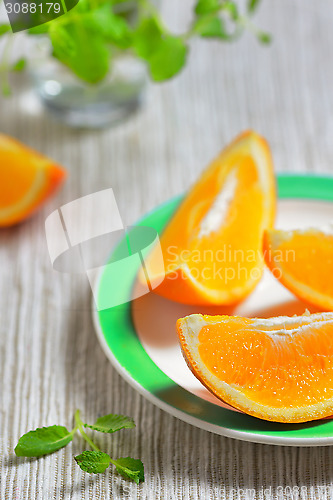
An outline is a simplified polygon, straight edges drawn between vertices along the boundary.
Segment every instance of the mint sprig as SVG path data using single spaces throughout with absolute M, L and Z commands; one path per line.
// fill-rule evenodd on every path
M 195 0 L 194 5 L 192 22 L 183 34 L 173 34 L 164 23 L 160 13 L 156 8 L 153 0 L 137 0 L 131 4 L 132 11 L 126 10 L 126 3 L 121 0 L 80 0 L 76 6 L 64 15 L 44 24 L 27 30 L 27 35 L 36 36 L 43 34 L 48 36 L 52 45 L 52 55 L 82 80 L 91 84 L 96 84 L 103 80 L 112 68 L 113 59 L 124 51 L 133 53 L 145 61 L 153 80 L 159 82 L 172 78 L 182 70 L 186 63 L 189 51 L 189 39 L 198 36 L 204 39 L 214 38 L 221 41 L 234 41 L 246 30 L 251 31 L 261 43 L 266 44 L 270 41 L 269 35 L 256 28 L 252 23 L 251 18 L 257 10 L 260 0 L 247 0 L 243 9 L 238 6 L 244 3 L 231 0 Z M 10 65 L 7 49 L 0 63 L 0 79 L 2 76 L 4 92 L 9 90 L 6 72 L 23 68 L 25 64 Z M 0 24 L 0 36 L 13 37 L 9 24 Z
M 132 418 L 122 415 L 110 414 L 105 416 L 99 417 L 93 425 L 88 424 L 84 424 L 84 426 L 97 431 L 105 433 L 113 433 L 122 429 L 129 428 L 134 428 L 135 424 Z
M 37 457 L 55 452 L 68 444 L 73 438 L 74 430 L 70 432 L 63 426 L 54 425 L 49 427 L 38 428 L 25 434 L 20 438 L 15 450 L 16 456 Z
M 83 439 L 88 443 L 92 450 L 87 450 L 73 458 L 83 471 L 94 474 L 104 473 L 111 464 L 115 466 L 117 472 L 126 479 L 137 483 L 144 482 L 144 467 L 141 460 L 128 457 L 122 457 L 114 460 L 110 455 L 101 451 L 98 447 L 86 433 L 84 428 L 89 428 L 95 431 L 106 433 L 113 433 L 123 429 L 135 428 L 135 424 L 132 418 L 123 415 L 109 414 L 98 418 L 93 425 L 82 422 L 79 409 L 75 413 L 75 427 L 69 432 L 66 427 L 57 425 L 46 427 L 38 428 L 23 435 L 19 440 L 14 451 L 17 456 L 26 457 L 38 457 L 55 452 L 69 444 L 78 430 Z

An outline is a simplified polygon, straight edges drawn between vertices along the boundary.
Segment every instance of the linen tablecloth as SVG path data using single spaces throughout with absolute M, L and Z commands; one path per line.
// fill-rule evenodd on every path
M 12 135 L 52 157 L 69 169 L 69 178 L 63 190 L 32 219 L 16 228 L 0 231 L 0 382 L 1 386 L 0 441 L 0 499 L 8 499 L 181 499 L 268 498 L 333 498 L 333 447 L 297 448 L 253 444 L 225 438 L 200 430 L 173 417 L 149 403 L 125 382 L 112 367 L 98 343 L 91 319 L 91 293 L 86 279 L 58 273 L 51 268 L 43 226 L 46 216 L 62 204 L 106 187 L 113 187 L 125 225 L 130 224 L 158 204 L 187 189 L 211 158 L 240 131 L 251 127 L 266 136 L 271 146 L 277 172 L 333 173 L 333 4 L 331 0 L 303 1 L 264 0 L 255 21 L 258 25 L 273 34 L 271 47 L 260 46 L 249 33 L 236 44 L 201 41 L 192 42 L 188 67 L 174 81 L 150 87 L 146 104 L 133 118 L 116 128 L 100 131 L 75 131 L 52 121 L 45 115 L 29 92 L 29 85 L 19 80 L 13 83 L 13 96 L 8 99 L 0 98 L 0 131 Z M 92 422 L 99 415 L 116 412 L 134 416 L 137 428 L 110 436 L 99 435 L 96 442 L 115 456 L 133 455 L 142 458 L 146 471 L 146 482 L 139 486 L 125 482 L 111 470 L 101 475 L 91 476 L 82 472 L 72 458 L 84 449 L 80 440 L 52 455 L 36 460 L 16 458 L 13 449 L 20 435 L 32 429 L 57 423 L 70 427 L 75 408 L 80 408 L 86 420 Z M 175 31 L 183 29 L 189 21 L 192 2 L 171 0 L 162 6 L 167 21 Z M 24 36 L 19 35 L 14 49 L 19 53 Z

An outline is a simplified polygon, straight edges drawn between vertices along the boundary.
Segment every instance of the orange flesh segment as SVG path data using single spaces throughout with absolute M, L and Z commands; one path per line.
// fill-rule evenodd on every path
M 251 319 L 238 317 L 192 315 L 177 321 L 177 328 L 184 355 L 195 376 L 218 398 L 248 414 L 264 419 L 281 422 L 303 422 L 333 415 L 333 313 L 318 313 L 296 317 L 283 317 L 263 319 L 255 318 Z
M 166 276 L 162 284 L 155 290 L 158 294 L 177 301 L 194 304 L 204 304 L 215 303 L 219 304 L 234 303 L 245 297 L 254 287 L 261 277 L 263 267 L 262 244 L 263 231 L 272 225 L 275 213 L 275 184 L 270 153 L 267 145 L 263 139 L 253 132 L 247 132 L 235 140 L 209 167 L 191 190 L 160 237 L 164 260 Z M 154 263 L 154 252 L 148 265 L 155 272 L 157 267 Z
M 273 230 L 269 231 L 265 234 L 264 246 L 265 259 L 269 267 L 275 276 L 288 288 L 294 293 L 301 298 L 316 306 L 324 309 L 333 310 L 333 234 L 328 234 L 317 229 L 310 229 L 306 230 L 284 231 Z
M 333 396 L 333 324 L 320 327 L 320 335 L 316 334 L 315 327 L 310 327 L 294 335 L 287 334 L 281 335 L 269 335 L 263 331 L 256 331 L 250 324 L 246 327 L 236 322 L 226 328 L 224 324 L 204 327 L 201 331 L 199 337 L 199 352 L 202 360 L 212 373 L 229 384 L 240 386 L 246 396 L 250 399 L 255 399 L 262 404 L 279 408 L 287 406 L 307 406 L 324 400 Z M 239 365 L 241 359 L 241 370 Z
M 195 206 L 187 223 L 182 228 L 181 234 L 171 236 L 177 243 L 177 254 L 184 256 L 185 261 L 180 258 L 177 263 L 169 265 L 169 271 L 185 262 L 195 277 L 199 273 L 198 282 L 202 281 L 207 288 L 217 289 L 220 285 L 221 278 L 225 273 L 208 272 L 208 267 L 212 268 L 215 261 L 223 268 L 233 269 L 237 270 L 240 263 L 244 269 L 243 273 L 235 273 L 233 280 L 233 287 L 243 286 L 245 274 L 253 267 L 253 259 L 249 263 L 241 254 L 254 251 L 254 257 L 257 261 L 261 261 L 260 244 L 260 235 L 262 220 L 263 195 L 258 184 L 258 175 L 253 161 L 250 157 L 240 158 L 240 166 L 234 170 L 237 183 L 234 199 L 229 204 L 223 224 L 216 231 L 212 231 L 208 236 L 200 236 L 200 224 L 211 208 L 215 199 L 223 187 L 216 183 L 213 187 L 216 191 L 212 200 L 209 195 L 213 186 L 208 184 L 206 196 L 201 192 L 203 201 Z M 221 182 L 229 175 L 233 165 L 231 164 Z M 220 239 L 223 232 L 223 241 L 228 242 L 225 247 Z M 248 209 L 246 213 L 241 208 L 247 205 Z M 202 278 L 203 268 L 207 268 Z M 166 231 L 165 242 L 169 236 Z M 244 237 L 246 227 L 246 239 Z M 188 258 L 192 253 L 192 259 Z
M 65 170 L 46 157 L 22 144 L 10 137 L 0 134 L 0 226 L 8 226 L 21 221 L 29 215 L 48 197 L 60 186 L 66 176 Z
M 296 234 L 289 241 L 281 244 L 280 250 L 284 255 L 288 255 L 287 251 L 294 250 L 294 259 L 285 259 L 283 267 L 298 280 L 329 295 L 333 298 L 333 281 L 331 278 L 333 275 L 333 236 L 324 236 L 321 234 L 302 235 Z

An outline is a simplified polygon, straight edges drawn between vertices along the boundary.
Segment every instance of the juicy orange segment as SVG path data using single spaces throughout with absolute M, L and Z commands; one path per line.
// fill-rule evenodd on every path
M 0 226 L 9 226 L 19 222 L 27 217 L 57 189 L 65 179 L 66 173 L 64 169 L 56 164 L 48 158 L 29 148 L 10 137 L 0 134 Z
M 327 230 L 311 229 L 289 231 L 275 230 L 267 230 L 264 236 L 264 252 L 266 263 L 276 278 L 294 294 L 309 303 L 325 310 L 333 310 L 333 228 L 327 228 Z
M 290 317 L 284 316 L 266 319 L 222 316 L 205 316 L 196 314 L 177 320 L 177 328 L 183 352 L 188 365 L 200 381 L 218 398 L 246 413 L 262 419 L 280 422 L 303 422 L 321 418 L 333 414 L 333 313 L 319 313 Z
M 165 278 L 155 291 L 166 298 L 187 304 L 228 304 L 237 303 L 250 293 L 261 277 L 263 268 L 262 241 L 264 229 L 271 227 L 275 216 L 275 185 L 271 155 L 267 144 L 264 139 L 254 132 L 249 131 L 242 134 L 214 160 L 188 194 L 167 226 L 160 239 L 165 265 Z M 153 271 L 152 284 L 161 282 L 153 252 L 148 260 L 148 268 Z

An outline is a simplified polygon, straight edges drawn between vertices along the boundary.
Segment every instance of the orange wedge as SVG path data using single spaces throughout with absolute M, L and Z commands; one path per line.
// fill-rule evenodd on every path
M 178 302 L 190 304 L 233 304 L 239 302 L 251 292 L 261 278 L 263 267 L 262 242 L 264 230 L 272 226 L 275 214 L 276 194 L 271 154 L 266 141 L 254 132 L 250 131 L 244 133 L 234 140 L 210 165 L 187 195 L 162 234 L 160 239 L 165 267 L 165 278 L 161 277 L 161 271 L 158 267 L 158 254 L 153 251 L 146 264 L 152 285 L 162 283 L 154 290 L 157 294 Z
M 196 376 L 215 396 L 243 412 L 262 419 L 280 422 L 303 422 L 322 418 L 333 414 L 333 313 L 318 313 L 291 317 L 284 316 L 266 319 L 223 316 L 206 316 L 195 314 L 178 320 L 177 327 L 182 349 L 187 363 Z
M 326 310 L 333 310 L 333 226 L 324 230 L 318 229 L 306 229 L 289 231 L 275 230 L 270 230 L 265 233 L 264 240 L 264 252 L 266 263 L 276 278 L 280 280 L 283 285 L 300 298 L 313 305 Z
M 32 214 L 61 184 L 64 180 L 66 176 L 65 170 L 46 157 L 31 149 L 10 137 L 0 134 L 0 227 L 10 226 L 19 222 Z

